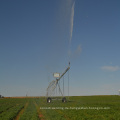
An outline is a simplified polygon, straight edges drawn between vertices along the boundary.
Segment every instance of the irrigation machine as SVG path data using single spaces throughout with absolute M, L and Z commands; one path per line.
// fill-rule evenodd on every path
M 53 75 L 56 80 L 51 81 L 48 86 L 47 89 L 46 97 L 47 99 L 47 103 L 51 103 L 53 99 L 54 100 L 61 100 L 62 102 L 66 102 L 67 100 L 65 96 L 64 95 L 64 75 L 68 72 L 68 97 L 69 95 L 69 74 L 68 70 L 69 72 L 70 66 L 70 61 L 68 66 L 62 74 L 60 76 L 60 73 L 54 73 Z M 63 79 L 63 91 L 60 86 L 60 81 L 62 77 Z M 58 97 L 54 95 L 57 90 L 59 91 L 60 95 L 59 97 Z M 61 99 L 60 97 L 61 95 Z

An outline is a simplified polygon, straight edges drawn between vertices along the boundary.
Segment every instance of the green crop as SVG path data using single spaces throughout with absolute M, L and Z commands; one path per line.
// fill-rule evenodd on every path
M 36 98 L 13 98 L 5 99 L 7 98 L 1 99 L 0 100 L 0 120 L 120 120 L 120 96 L 72 96 L 74 97 L 69 97 L 69 101 L 68 101 L 65 103 L 63 103 L 59 100 L 52 101 L 51 103 L 47 103 L 46 100 L 47 99 L 42 97 Z

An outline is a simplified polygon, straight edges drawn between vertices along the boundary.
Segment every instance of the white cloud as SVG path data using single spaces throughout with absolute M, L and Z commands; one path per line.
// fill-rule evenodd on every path
M 111 71 L 118 71 L 120 68 L 119 66 L 102 66 L 101 68 L 102 70 Z
M 79 55 L 80 54 L 82 50 L 81 45 L 78 45 L 77 50 L 76 48 L 75 54 Z
M 79 44 L 76 49 L 76 50 L 72 52 L 72 50 L 71 52 L 69 49 L 68 54 L 71 59 L 74 59 L 78 57 L 79 56 L 80 56 L 82 49 L 81 45 Z
M 71 9 L 71 13 L 70 26 L 70 42 L 71 44 L 72 37 L 73 27 L 74 15 L 74 10 L 75 2 L 74 2 Z

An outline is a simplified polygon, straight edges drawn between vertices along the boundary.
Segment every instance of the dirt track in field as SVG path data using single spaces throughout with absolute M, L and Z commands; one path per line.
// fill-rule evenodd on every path
M 19 120 L 20 116 L 21 116 L 28 105 L 28 103 L 25 104 L 25 105 L 18 114 L 15 119 L 15 120 Z
M 35 105 L 37 110 L 38 116 L 40 120 L 45 120 L 44 116 L 43 115 L 40 110 L 39 106 L 34 102 Z

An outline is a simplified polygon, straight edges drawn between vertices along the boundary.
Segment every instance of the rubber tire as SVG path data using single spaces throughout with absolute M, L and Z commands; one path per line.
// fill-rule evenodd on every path
M 47 99 L 47 103 L 51 103 L 51 98 L 49 96 Z
M 66 98 L 64 97 L 62 100 L 62 102 L 66 102 Z

